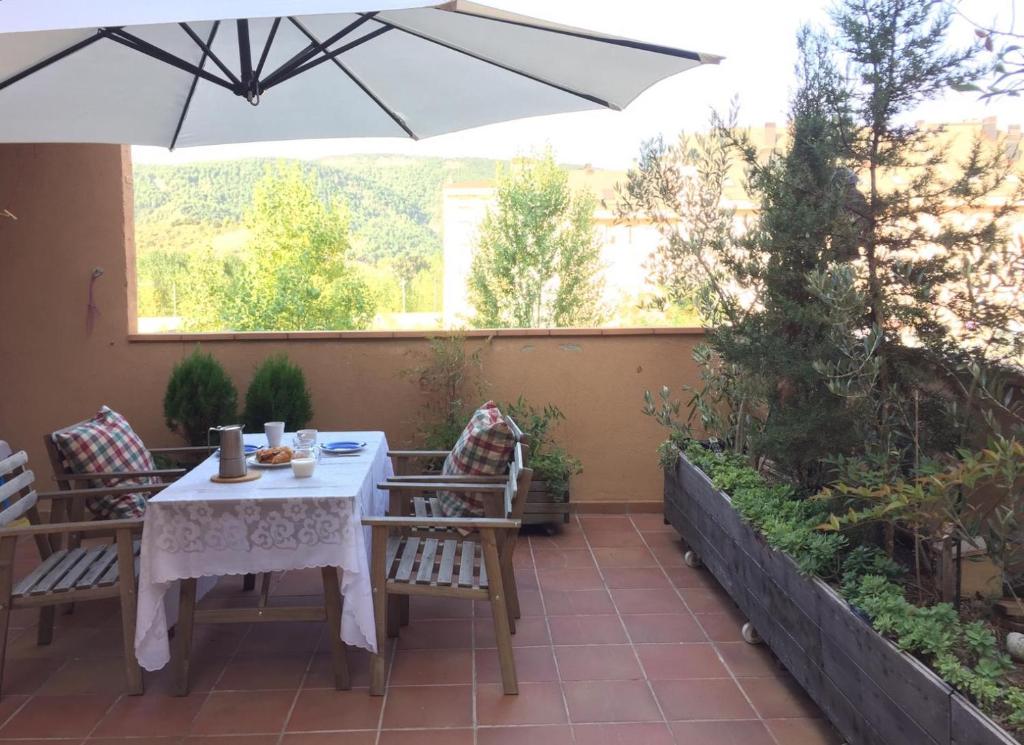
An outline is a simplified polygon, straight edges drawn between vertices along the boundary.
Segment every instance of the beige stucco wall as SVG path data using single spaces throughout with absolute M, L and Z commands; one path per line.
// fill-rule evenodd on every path
M 192 350 L 194 340 L 143 341 L 130 337 L 128 300 L 131 262 L 131 169 L 127 150 L 114 146 L 46 145 L 0 146 L 0 216 L 8 208 L 18 220 L 0 217 L 0 438 L 28 451 L 44 483 L 50 476 L 41 443 L 46 432 L 89 416 L 104 402 L 124 414 L 150 446 L 178 444 L 162 420 L 162 395 L 172 365 Z M 609 331 L 593 334 L 501 335 L 471 342 L 484 346 L 483 361 L 488 396 L 504 401 L 522 394 L 535 403 L 551 402 L 561 407 L 567 418 L 558 435 L 583 464 L 586 472 L 574 482 L 574 498 L 582 502 L 655 502 L 661 499 L 661 479 L 654 450 L 663 433 L 640 412 L 643 389 L 694 382 L 696 373 L 690 355 L 700 333 L 650 331 L 634 334 Z M 202 345 L 222 361 L 243 394 L 256 364 L 272 352 L 282 350 L 305 369 L 314 400 L 314 425 L 322 429 L 384 429 L 393 445 L 412 444 L 420 396 L 415 386 L 397 375 L 427 346 L 423 338 L 367 334 L 301 340 L 272 335 L 259 339 L 213 338 Z M 95 301 L 100 313 L 90 335 L 86 326 L 89 280 L 95 266 L 105 271 L 96 284 Z

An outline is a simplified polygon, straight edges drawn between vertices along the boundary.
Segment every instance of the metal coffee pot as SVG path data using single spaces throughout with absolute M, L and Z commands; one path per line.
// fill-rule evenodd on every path
M 220 449 L 219 472 L 220 478 L 238 478 L 246 475 L 247 471 L 243 434 L 244 425 L 226 425 L 210 428 L 210 432 L 218 432 L 220 436 Z

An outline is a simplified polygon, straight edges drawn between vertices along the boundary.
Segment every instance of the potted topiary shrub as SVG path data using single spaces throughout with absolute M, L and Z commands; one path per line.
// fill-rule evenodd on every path
M 582 473 L 581 463 L 552 439 L 551 431 L 554 426 L 565 418 L 560 409 L 550 403 L 539 409 L 532 406 L 521 396 L 514 402 L 501 405 L 501 410 L 510 416 L 529 438 L 529 466 L 535 471 L 523 516 L 523 524 L 544 524 L 552 526 L 558 522 L 569 522 L 570 482 L 572 476 Z
M 220 363 L 197 346 L 189 356 L 174 366 L 167 387 L 164 399 L 164 414 L 167 426 L 179 434 L 192 446 L 206 445 L 209 427 L 229 423 L 235 419 L 237 411 L 237 392 L 233 383 Z
M 246 393 L 243 421 L 250 432 L 261 431 L 266 421 L 283 421 L 288 430 L 295 431 L 306 427 L 313 415 L 311 398 L 302 369 L 289 361 L 284 353 L 268 357 L 257 369 Z

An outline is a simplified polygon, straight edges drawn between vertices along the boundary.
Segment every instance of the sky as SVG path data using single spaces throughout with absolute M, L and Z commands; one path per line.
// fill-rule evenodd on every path
M 705 129 L 711 109 L 727 110 L 733 97 L 738 100 L 740 125 L 760 126 L 769 121 L 783 125 L 793 85 L 797 30 L 804 24 L 826 26 L 831 0 L 569 0 L 490 0 L 487 4 L 536 17 L 664 45 L 725 56 L 720 65 L 704 65 L 655 84 L 622 112 L 594 111 L 535 118 L 493 125 L 413 142 L 396 139 L 366 139 L 281 142 L 180 149 L 172 152 L 160 148 L 133 147 L 135 161 L 149 163 L 182 163 L 200 160 L 252 157 L 318 158 L 351 153 L 389 153 L 424 156 L 510 158 L 551 147 L 560 162 L 614 169 L 627 169 L 638 155 L 642 142 L 655 136 L 675 137 L 679 132 Z M 935 122 L 964 121 L 997 115 L 1000 127 L 1024 121 L 1024 99 L 1002 98 L 983 103 L 975 93 L 951 93 L 941 100 L 927 103 L 914 118 Z M 974 22 L 1010 28 L 1015 0 L 959 0 L 955 7 Z M 972 42 L 974 27 L 959 18 L 951 30 L 950 43 L 960 46 Z

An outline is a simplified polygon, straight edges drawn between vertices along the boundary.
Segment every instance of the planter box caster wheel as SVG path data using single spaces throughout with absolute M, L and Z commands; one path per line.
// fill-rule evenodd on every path
M 758 645 L 763 643 L 763 639 L 758 633 L 752 624 L 748 620 L 743 626 L 741 630 L 741 635 L 745 642 L 752 645 Z
M 703 563 L 698 554 L 692 550 L 687 550 L 684 555 L 684 561 L 686 565 L 692 568 L 699 568 L 703 566 Z

